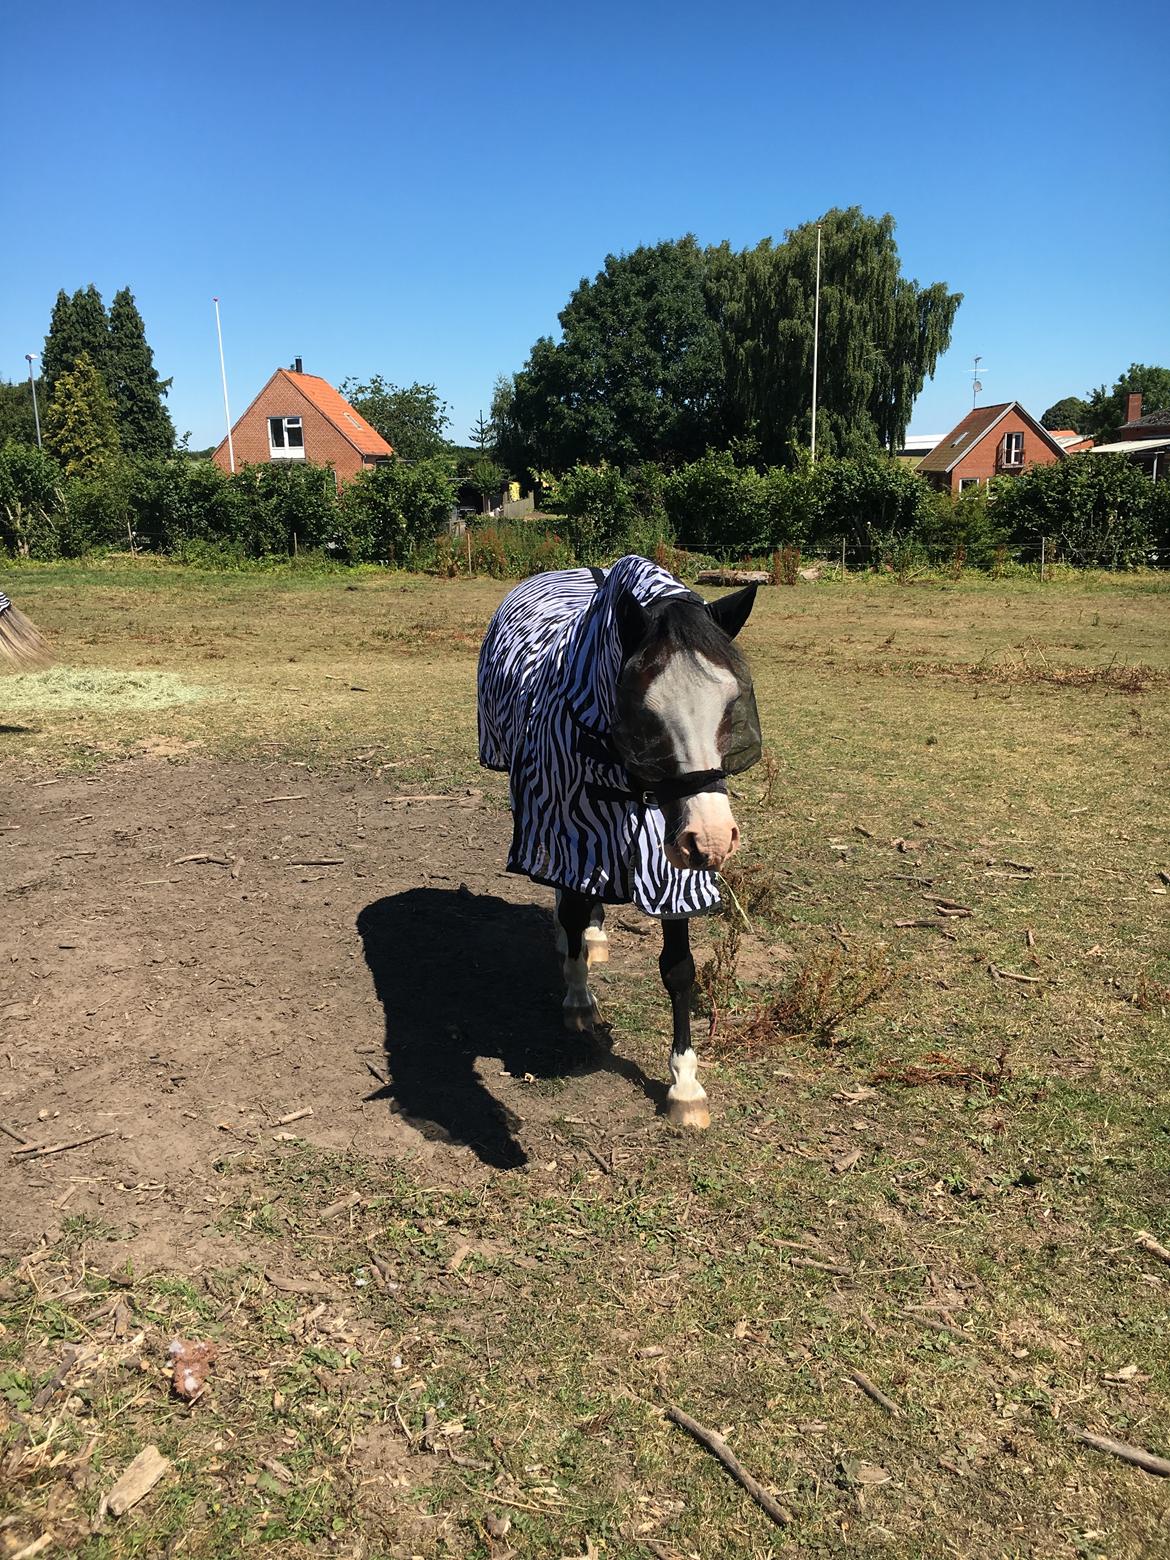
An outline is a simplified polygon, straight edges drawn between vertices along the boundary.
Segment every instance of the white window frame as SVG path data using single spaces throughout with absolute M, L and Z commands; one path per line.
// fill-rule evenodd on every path
M 1020 431 L 1009 431 L 1003 435 L 1003 466 L 1008 467 L 1015 467 L 1023 464 L 1024 452 L 1024 433 Z
M 270 416 L 267 420 L 270 460 L 290 459 L 299 460 L 305 459 L 303 420 L 299 415 L 287 415 L 283 416 Z M 299 443 L 290 442 L 289 433 L 294 430 L 299 436 Z M 281 442 L 277 443 L 274 435 L 277 424 L 280 428 Z
M 958 490 L 960 494 L 966 489 L 972 486 L 977 486 L 981 485 L 981 479 L 977 477 L 960 477 Z

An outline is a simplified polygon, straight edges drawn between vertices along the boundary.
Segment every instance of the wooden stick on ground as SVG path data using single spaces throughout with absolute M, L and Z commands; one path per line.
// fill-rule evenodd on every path
M 100 1140 L 114 1134 L 116 1129 L 109 1130 L 78 1139 L 55 1144 L 43 1145 L 29 1144 L 12 1151 L 12 1157 L 43 1157 L 71 1150 Z
M 860 1370 L 849 1370 L 848 1376 L 870 1399 L 891 1414 L 897 1416 L 900 1411 L 897 1404 L 883 1392 Z
M 674 1405 L 667 1407 L 666 1417 L 689 1434 L 711 1453 L 778 1526 L 785 1527 L 791 1523 L 792 1518 L 743 1466 L 734 1455 L 721 1436 L 707 1429 Z
M 1073 1430 L 1074 1438 L 1083 1444 L 1097 1450 L 1105 1452 L 1155 1475 L 1170 1477 L 1170 1461 L 1157 1456 L 1137 1447 L 1083 1431 Z
M 22 1146 L 27 1144 L 27 1140 L 13 1129 L 0 1121 L 0 1131 Z
M 1137 1246 L 1170 1265 L 1170 1250 L 1164 1246 L 1151 1234 L 1143 1230 L 1138 1232 L 1135 1238 Z

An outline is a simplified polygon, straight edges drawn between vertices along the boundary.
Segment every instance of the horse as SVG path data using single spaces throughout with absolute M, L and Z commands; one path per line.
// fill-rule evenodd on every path
M 659 566 L 640 556 L 626 556 L 609 568 L 551 571 L 526 580 L 505 595 L 482 640 L 478 668 L 479 761 L 509 775 L 514 827 L 507 869 L 555 889 L 557 937 L 565 982 L 563 1020 L 568 1031 L 592 1032 L 600 1016 L 588 982 L 589 966 L 606 961 L 605 906 L 630 903 L 662 922 L 661 978 L 670 1001 L 673 1033 L 666 1115 L 679 1128 L 706 1129 L 710 1116 L 690 1032 L 690 1003 L 696 972 L 689 939 L 689 919 L 720 907 L 717 874 L 741 843 L 728 795 L 727 778 L 759 760 L 762 742 L 750 671 L 734 641 L 754 606 L 755 584 L 708 604 Z

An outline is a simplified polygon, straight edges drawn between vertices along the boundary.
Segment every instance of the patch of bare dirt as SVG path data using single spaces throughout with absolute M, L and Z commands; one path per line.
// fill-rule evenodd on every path
M 323 1147 L 418 1161 L 432 1181 L 467 1183 L 549 1153 L 550 1123 L 565 1117 L 608 1134 L 647 1124 L 658 1087 L 632 1060 L 563 1036 L 548 892 L 504 872 L 510 817 L 476 791 L 406 803 L 373 778 L 312 773 L 303 767 L 138 760 L 46 784 L 9 783 L 0 804 L 0 1118 L 8 1195 L 0 1208 L 0 1249 L 22 1250 L 78 1213 L 102 1221 L 137 1268 L 230 1261 L 243 1250 L 213 1227 L 220 1194 L 215 1164 L 234 1153 L 275 1150 L 289 1133 Z M 613 918 L 607 981 L 645 978 L 657 952 L 653 926 L 626 909 Z M 18 1153 L 18 1139 L 43 1148 L 94 1140 L 56 1153 Z

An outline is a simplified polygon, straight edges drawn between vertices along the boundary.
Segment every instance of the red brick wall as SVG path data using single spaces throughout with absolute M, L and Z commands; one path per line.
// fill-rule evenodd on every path
M 1023 466 L 1010 469 L 1015 472 L 1036 465 L 1052 464 L 1063 458 L 1047 444 L 1027 421 L 1012 409 L 950 472 L 950 490 L 957 495 L 961 479 L 977 478 L 983 482 L 1000 473 L 999 454 L 1005 433 L 1020 432 L 1024 433 Z
M 362 456 L 320 411 L 316 408 L 281 371 L 264 389 L 232 430 L 236 470 L 247 464 L 270 462 L 268 418 L 272 416 L 301 416 L 306 461 L 319 464 L 332 463 L 340 482 L 354 476 L 363 466 Z M 213 459 L 226 473 L 230 468 L 226 438 L 214 452 Z

